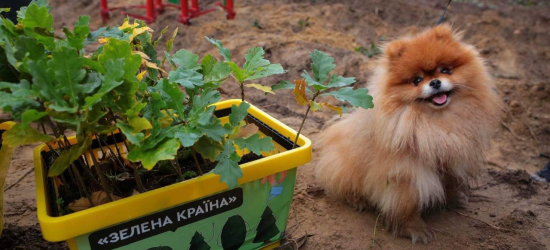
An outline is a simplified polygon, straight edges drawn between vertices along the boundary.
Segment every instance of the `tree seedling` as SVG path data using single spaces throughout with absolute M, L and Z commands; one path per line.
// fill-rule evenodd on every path
M 336 112 L 342 117 L 342 108 L 336 105 L 333 105 L 326 102 L 315 102 L 319 96 L 332 96 L 340 101 L 349 103 L 354 107 L 368 109 L 373 107 L 372 96 L 368 95 L 368 90 L 364 88 L 353 89 L 352 87 L 345 87 L 355 83 L 355 77 L 345 77 L 329 73 L 335 68 L 334 59 L 321 51 L 316 50 L 310 54 L 312 62 L 311 66 L 313 77 L 305 70 L 302 74 L 303 79 L 295 80 L 294 84 L 284 81 L 271 87 L 273 90 L 286 89 L 293 89 L 292 94 L 299 105 L 307 106 L 306 112 L 299 128 L 297 136 L 294 140 L 293 147 L 296 147 L 298 139 L 308 115 L 310 111 L 318 111 L 324 108 L 328 108 Z
M 274 94 L 271 87 L 255 83 L 244 83 L 251 81 L 278 74 L 282 74 L 286 72 L 280 64 L 272 64 L 264 58 L 265 53 L 263 47 L 256 47 L 249 49 L 245 56 L 245 63 L 240 68 L 235 62 L 231 61 L 231 56 L 230 51 L 226 48 L 224 48 L 222 42 L 218 40 L 216 40 L 206 37 L 206 39 L 218 48 L 227 65 L 231 68 L 231 76 L 238 82 L 241 92 L 241 97 L 242 101 L 245 101 L 245 92 L 244 87 L 251 87 L 262 91 L 267 94 Z

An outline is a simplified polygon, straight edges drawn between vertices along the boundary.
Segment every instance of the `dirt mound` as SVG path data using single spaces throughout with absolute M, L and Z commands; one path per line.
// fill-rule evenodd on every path
M 524 170 L 506 171 L 501 172 L 494 170 L 489 170 L 489 174 L 498 182 L 495 184 L 505 183 L 511 185 L 517 192 L 517 196 L 528 199 L 532 196 L 537 194 L 538 183 L 534 181 L 531 177 L 529 173 Z
M 479 245 L 484 249 L 504 249 L 502 250 L 523 249 L 527 250 L 536 249 L 545 249 L 545 245 L 536 239 L 533 238 L 527 233 L 536 223 L 537 216 L 533 211 L 529 210 L 524 211 L 524 210 L 515 209 L 514 211 L 499 221 L 498 225 L 501 229 L 498 231 L 491 231 L 486 235 L 479 238 L 483 243 Z

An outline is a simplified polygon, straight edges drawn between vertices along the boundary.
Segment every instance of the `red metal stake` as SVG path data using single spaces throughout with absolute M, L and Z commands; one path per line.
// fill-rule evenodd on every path
M 226 11 L 226 16 L 228 20 L 234 19 L 234 18 L 236 14 L 234 10 L 233 0 L 226 0 L 222 3 L 218 3 L 220 2 L 214 3 L 218 6 L 222 8 Z
M 227 19 L 231 20 L 232 18 L 233 20 L 236 14 L 234 10 L 233 1 L 234 0 L 226 0 L 226 6 L 225 6 L 227 13 Z
M 146 22 L 149 23 L 154 22 L 156 18 L 156 12 L 155 5 L 153 1 L 154 0 L 147 0 L 146 13 L 146 18 L 147 16 Z
M 102 19 L 103 23 L 106 23 L 110 18 L 108 5 L 107 0 L 101 0 L 100 3 L 100 15 Z
M 198 2 L 198 0 L 191 0 L 191 6 L 190 11 L 193 12 L 200 12 L 201 9 L 200 8 Z
M 155 6 L 158 13 L 163 13 L 165 10 L 165 6 L 162 2 L 162 0 L 155 0 Z
M 189 19 L 190 21 L 189 9 L 187 0 L 180 0 L 180 12 L 179 21 L 185 24 L 190 24 Z
M 146 5 L 132 5 L 109 8 L 106 0 L 100 0 L 100 11 L 101 17 L 104 23 L 108 21 L 110 17 L 110 12 L 120 10 L 121 14 L 144 20 L 148 23 L 154 22 L 159 14 L 164 12 L 167 7 L 180 9 L 179 21 L 188 25 L 190 24 L 190 19 L 215 11 L 213 7 L 202 11 L 197 0 L 191 0 L 191 6 L 189 6 L 188 0 L 180 0 L 180 5 L 169 3 L 163 3 L 163 0 L 146 0 Z M 233 4 L 233 0 L 224 0 L 223 3 L 214 3 L 226 11 L 227 19 L 234 19 L 235 15 Z M 128 9 L 132 9 L 134 8 L 146 10 L 146 15 L 144 16 L 126 12 Z

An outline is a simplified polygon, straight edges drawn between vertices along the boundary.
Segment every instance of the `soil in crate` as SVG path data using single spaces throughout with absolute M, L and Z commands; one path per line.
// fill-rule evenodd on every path
M 101 160 L 100 167 L 102 173 L 106 173 L 105 178 L 112 189 L 112 194 L 121 198 L 125 198 L 137 194 L 138 190 L 134 173 L 132 167 L 124 165 L 124 169 L 114 162 L 118 160 L 113 156 Z M 48 178 L 50 197 L 56 197 L 52 180 L 59 181 L 65 184 L 58 186 L 58 200 L 50 199 L 51 207 L 55 209 L 51 215 L 58 216 L 68 214 L 73 212 L 67 206 L 72 202 L 78 200 L 84 197 L 83 192 L 77 183 L 76 172 L 75 174 L 70 167 L 61 176 L 54 178 Z M 148 191 L 174 184 L 181 181 L 174 165 L 167 162 L 149 171 L 142 169 L 138 170 L 144 189 Z M 81 166 L 77 161 L 74 165 L 84 181 L 87 190 L 90 194 L 102 190 L 98 177 L 94 169 L 87 169 Z M 194 159 L 191 157 L 179 160 L 179 165 L 185 181 L 197 177 L 197 168 Z M 201 169 L 203 173 L 208 173 L 216 166 L 216 162 L 212 162 L 201 158 L 199 153 L 197 156 Z M 248 154 L 243 156 L 239 164 L 242 164 L 263 158 L 254 154 Z M 48 151 L 43 154 L 47 170 L 55 158 Z M 125 162 L 122 158 L 119 162 Z

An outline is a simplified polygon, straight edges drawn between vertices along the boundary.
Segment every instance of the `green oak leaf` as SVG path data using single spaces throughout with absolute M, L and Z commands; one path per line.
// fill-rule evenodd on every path
M 224 140 L 225 135 L 231 132 L 227 130 L 216 117 L 211 117 L 211 121 L 209 123 L 202 125 L 204 124 L 197 124 L 197 128 L 208 137 L 216 141 L 222 141 L 223 138 Z
M 115 61 L 111 59 L 105 62 L 104 67 L 106 68 L 106 72 L 104 75 L 100 75 L 101 81 L 101 85 L 99 89 L 96 93 L 91 96 L 85 97 L 85 103 L 84 108 L 90 108 L 95 104 L 102 100 L 103 97 L 117 87 L 123 84 L 122 77 L 123 73 L 124 73 L 123 69 L 124 65 L 124 59 L 120 58 Z
M 209 106 L 202 112 L 195 113 L 191 118 L 190 116 L 189 122 L 190 124 L 201 125 L 209 125 L 211 124 L 213 120 L 212 119 L 214 118 L 215 106 Z
M 333 58 L 322 52 L 317 50 L 313 51 L 315 52 L 310 53 L 310 56 L 312 60 L 311 67 L 316 81 L 321 84 L 325 82 L 328 78 L 328 73 L 332 71 L 336 66 L 333 62 L 334 62 L 334 58 Z
M 278 74 L 282 74 L 286 72 L 282 67 L 280 64 L 271 64 L 266 67 L 259 69 L 252 75 L 246 78 L 246 80 L 253 80 L 262 78 Z
M 204 81 L 206 83 L 210 83 L 217 84 L 222 82 L 228 77 L 231 72 L 231 68 L 226 63 L 222 62 L 214 62 L 213 66 L 212 64 L 207 66 L 211 66 L 210 70 L 205 73 L 204 69 L 203 67 Z
M 238 178 L 243 177 L 242 170 L 238 164 L 241 158 L 237 153 L 232 141 L 227 139 L 223 147 L 223 151 L 215 158 L 218 162 L 216 166 L 213 171 L 216 174 L 220 175 L 221 181 L 226 183 L 229 188 L 233 188 L 237 186 L 238 182 Z
M 98 62 L 103 65 L 110 60 L 117 61 L 117 59 L 124 59 L 123 73 L 124 71 L 123 78 L 124 80 L 132 82 L 137 81 L 136 76 L 141 65 L 141 56 L 136 54 L 132 54 L 132 48 L 129 42 L 111 38 L 108 43 L 103 46 L 103 52 L 98 57 Z
M 313 86 L 316 91 L 321 91 L 327 89 L 328 89 L 328 87 L 318 82 L 312 78 L 311 77 L 308 72 L 304 70 L 304 71 L 301 76 L 303 77 L 308 85 L 309 86 Z M 309 90 L 307 87 L 306 90 Z
M 209 105 L 216 102 L 221 99 L 221 95 L 218 91 L 209 89 L 207 89 L 203 91 L 201 95 L 197 95 L 193 96 L 192 101 L 193 101 L 192 105 L 192 109 L 190 113 L 189 112 L 189 116 L 194 116 L 199 115 L 196 113 L 204 112 L 205 108 Z
M 160 92 L 167 105 L 167 109 L 171 109 L 175 110 L 180 118 L 184 119 L 184 113 L 185 107 L 183 103 L 185 98 L 185 94 L 179 89 L 178 85 L 172 82 L 169 82 L 165 79 L 161 79 L 158 83 L 154 88 L 159 92 Z
M 271 86 L 272 90 L 274 91 L 284 89 L 293 89 L 295 88 L 295 84 L 288 81 L 280 81 L 280 82 Z
M 167 138 L 157 145 L 154 150 L 143 150 L 139 147 L 132 148 L 128 154 L 128 159 L 132 161 L 140 161 L 145 169 L 150 170 L 160 161 L 165 160 L 173 160 L 180 146 L 178 139 L 174 138 Z
M 47 30 L 52 30 L 53 26 L 53 15 L 49 12 L 48 8 L 44 6 L 40 6 L 36 3 L 33 2 L 25 9 L 21 15 L 22 17 L 18 24 L 22 24 L 26 28 L 33 29 L 37 27 L 39 28 L 43 28 Z
M 80 140 L 76 145 L 72 145 L 68 150 L 63 150 L 58 157 L 57 157 L 48 171 L 48 176 L 51 177 L 57 176 L 61 174 L 75 161 L 83 154 L 85 153 L 90 146 L 93 138 L 89 135 L 82 140 Z
M 142 141 L 144 140 L 145 136 L 144 134 L 140 132 L 135 130 L 134 128 L 127 124 L 121 122 L 117 122 L 116 125 L 122 132 L 125 135 L 129 142 L 135 145 L 140 146 Z
M 349 77 L 337 76 L 333 74 L 334 75 L 331 75 L 330 79 L 327 85 L 328 88 L 341 87 L 347 86 L 352 84 L 356 82 L 354 77 Z
M 263 57 L 265 53 L 262 47 L 253 47 L 255 48 L 250 48 L 246 54 L 245 55 L 245 64 L 243 65 L 243 69 L 249 72 L 256 71 L 258 68 L 266 66 L 270 64 L 271 63 L 267 60 L 263 58 Z
M 29 126 L 25 126 L 22 124 L 16 124 L 9 130 L 3 133 L 2 137 L 3 141 L 2 143 L 9 146 L 14 148 L 22 145 L 26 145 L 41 142 L 45 143 L 53 140 L 54 138 L 47 135 L 41 133 Z
M 246 70 L 242 69 L 236 64 L 233 62 L 229 61 L 225 63 L 229 66 L 235 77 L 240 83 L 244 82 L 249 75 L 247 74 Z
M 242 150 L 247 149 L 257 155 L 261 155 L 261 152 L 268 152 L 276 148 L 272 142 L 272 139 L 269 137 L 260 138 L 260 134 L 258 133 L 257 133 L 247 138 L 235 138 L 234 141 L 237 146 Z
M 345 101 L 349 102 L 352 106 L 367 109 L 374 107 L 373 100 L 372 96 L 368 95 L 368 89 L 362 88 L 355 90 L 351 87 L 345 87 L 335 91 L 321 94 L 324 95 L 330 95 L 341 101 Z
M 21 116 L 21 125 L 23 126 L 27 126 L 31 123 L 35 121 L 40 119 L 48 114 L 48 112 L 40 112 L 34 109 L 28 109 L 23 112 Z
M 68 44 L 74 48 L 79 51 L 84 47 L 84 42 L 86 38 L 89 34 L 90 33 L 89 26 L 90 16 L 80 16 L 74 27 L 73 32 L 70 32 L 68 29 L 64 29 L 64 33 L 66 34 Z
M 206 56 L 205 55 L 201 61 L 201 72 L 205 77 L 210 74 L 214 66 L 214 65 L 217 61 L 212 55 L 208 54 Z
M 105 38 L 114 38 L 120 40 L 129 41 L 129 38 L 130 34 L 125 33 L 117 28 L 118 27 L 112 27 L 106 26 L 108 27 L 103 27 L 98 29 L 98 30 L 91 32 L 89 34 L 84 42 L 84 46 L 85 45 L 97 42 L 97 41 L 100 37 Z
M 53 103 L 53 107 L 48 107 L 60 112 L 67 110 L 72 109 L 65 100 L 63 100 L 61 95 L 56 91 L 54 83 L 55 79 L 54 71 L 47 66 L 47 60 L 43 59 L 39 60 L 33 61 L 28 61 L 27 64 L 30 74 L 33 78 L 33 82 L 32 87 L 34 91 L 38 94 L 40 100 L 44 101 L 42 102 L 49 101 Z M 72 112 L 76 112 L 76 109 L 73 109 Z
M 220 153 L 223 149 L 223 148 L 220 143 L 213 140 L 205 136 L 202 136 L 195 144 L 193 147 L 195 150 L 201 154 L 203 158 L 209 159 L 211 160 L 215 160 L 216 158 Z
M 31 4 L 35 4 L 39 7 L 44 7 L 49 11 L 53 10 L 52 9 L 47 0 L 34 0 L 28 5 L 30 6 Z M 25 19 L 26 14 L 27 6 L 23 6 L 25 7 L 21 7 L 17 12 L 17 16 L 18 22 L 20 22 L 24 19 Z
M 179 84 L 184 87 L 189 89 L 193 89 L 197 87 L 203 86 L 203 77 L 201 74 L 194 70 L 188 70 L 182 67 L 181 67 L 174 71 L 169 72 L 168 78 L 170 82 L 174 82 Z
M 99 74 L 96 72 L 89 72 L 81 83 L 82 87 L 82 93 L 85 94 L 89 94 L 91 93 L 101 85 L 101 81 L 100 74 Z
M 251 105 L 246 102 L 242 102 L 237 106 L 233 104 L 231 107 L 231 114 L 229 114 L 229 120 L 230 124 L 234 127 L 239 126 L 240 122 L 244 120 L 246 117 L 248 113 L 248 109 L 249 109 Z
M 183 126 L 181 129 L 177 130 L 174 136 L 179 140 L 183 147 L 190 147 L 194 145 L 203 135 L 201 131 L 199 129 L 191 127 L 192 126 Z
M 16 51 L 14 55 L 17 60 L 22 62 L 22 64 L 19 68 L 19 71 L 28 72 L 26 63 L 30 61 L 45 60 L 47 56 L 44 46 L 35 38 L 31 37 L 21 36 L 18 41 L 15 45 Z
M 83 69 L 83 62 L 82 58 L 78 56 L 77 52 L 74 48 L 68 47 L 60 47 L 52 52 L 52 60 L 48 61 L 47 66 L 52 68 L 57 83 L 56 88 L 59 92 L 67 95 L 73 107 L 78 107 L 79 94 L 81 93 L 83 87 L 80 83 L 86 75 L 86 70 Z
M 205 36 L 205 37 L 209 42 L 213 44 L 219 49 L 220 53 L 226 62 L 227 61 L 231 61 L 231 57 L 229 49 L 223 47 L 223 45 L 221 41 L 213 39 L 210 38 Z
M 186 70 L 196 70 L 200 68 L 200 65 L 198 64 L 199 56 L 189 51 L 184 49 L 181 49 L 175 53 L 171 58 L 172 62 L 173 62 L 178 65 L 182 68 Z
M 153 150 L 158 147 L 159 143 L 160 143 L 167 138 L 174 138 L 175 132 L 176 130 L 177 132 L 178 127 L 173 127 L 161 128 L 160 124 L 157 119 L 157 121 L 153 121 L 153 127 L 150 131 L 150 136 L 145 139 L 142 143 L 140 147 L 143 151 L 152 150 Z
M 5 111 L 11 112 L 15 119 L 19 120 L 21 113 L 27 108 L 40 106 L 36 100 L 36 91 L 32 90 L 29 82 L 23 79 L 19 84 L 3 82 L 0 82 L 0 109 L 3 109 Z M 9 89 L 9 91 L 5 90 Z

